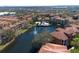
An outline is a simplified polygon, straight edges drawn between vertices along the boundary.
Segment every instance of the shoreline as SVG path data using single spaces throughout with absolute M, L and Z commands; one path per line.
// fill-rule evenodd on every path
M 11 43 L 12 45 L 15 41 L 17 36 L 18 36 L 26 32 L 31 28 L 35 26 L 36 25 L 33 25 L 31 26 L 27 29 L 23 29 L 17 30 L 19 31 L 15 33 L 15 38 L 14 38 L 10 41 L 3 45 L 2 46 L 0 49 L 0 53 L 6 53 L 4 52 L 5 50 L 6 49 L 10 46 L 11 46 Z M 16 33 L 17 33 L 17 34 L 16 35 Z
M 10 43 L 11 44 L 17 39 L 13 38 L 10 42 L 8 42 L 1 48 L 0 49 L 0 53 L 4 51 L 9 45 L 10 47 Z

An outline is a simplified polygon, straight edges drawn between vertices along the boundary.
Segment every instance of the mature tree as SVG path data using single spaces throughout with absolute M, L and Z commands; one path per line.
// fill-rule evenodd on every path
M 37 20 L 37 16 L 33 16 L 32 19 L 35 23 Z
M 6 30 L 5 32 L 8 37 L 8 41 L 15 37 L 15 31 L 10 30 Z
M 47 43 L 52 42 L 53 42 L 53 39 L 51 35 L 49 35 L 51 34 L 47 32 L 43 32 L 38 34 L 37 34 L 33 40 L 32 41 L 32 47 L 33 47 L 35 51 L 33 52 L 37 52 L 40 48 L 41 46 Z
M 0 30 L 0 38 L 1 42 L 0 40 L 1 44 L 4 44 L 14 38 L 12 37 L 15 37 L 14 32 L 10 30 Z
M 51 34 L 47 32 L 44 32 L 37 34 L 33 40 L 32 42 L 34 43 L 37 42 L 43 44 L 48 42 L 52 42 L 53 40 L 51 35 L 49 35 Z

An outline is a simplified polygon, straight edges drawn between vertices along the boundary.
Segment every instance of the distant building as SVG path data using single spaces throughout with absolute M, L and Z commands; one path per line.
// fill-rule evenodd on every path
M 78 15 L 74 15 L 72 18 L 75 20 L 78 20 L 79 18 L 79 13 Z
M 64 27 L 68 25 L 69 25 L 69 20 L 65 18 L 63 18 L 59 16 L 54 16 L 50 17 L 51 22 L 56 25 L 59 26 Z
M 26 20 L 22 20 L 24 21 L 20 21 L 14 24 L 9 26 L 9 27 L 6 28 L 8 29 L 17 30 L 22 28 L 26 28 L 27 26 Z

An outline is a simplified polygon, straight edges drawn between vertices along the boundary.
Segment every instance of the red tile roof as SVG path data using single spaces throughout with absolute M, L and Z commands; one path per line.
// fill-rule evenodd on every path
M 41 47 L 39 51 L 39 53 L 68 53 L 69 51 L 69 49 L 68 51 L 66 46 L 55 44 L 47 43 Z
M 19 19 L 15 16 L 3 16 L 1 17 L 0 15 L 0 20 L 9 21 L 18 21 Z
M 78 25 L 74 24 L 70 24 L 70 26 L 77 28 L 79 28 L 79 23 Z
M 59 31 L 54 31 L 56 32 L 52 32 L 51 34 L 54 38 L 62 40 L 67 40 L 69 38 L 63 33 L 65 32 Z
M 62 28 L 56 28 L 56 31 L 59 31 L 64 32 L 66 30 Z
M 25 15 L 24 18 L 28 18 L 32 17 L 32 15 Z
M 57 28 L 56 31 L 65 32 L 63 33 L 70 34 L 76 34 L 76 32 L 79 32 L 79 30 L 77 28 L 73 27 L 66 27 L 65 29 L 61 28 Z
M 58 20 L 61 20 L 61 17 L 57 16 L 54 17 Z
M 70 34 L 76 34 L 74 33 L 79 32 L 79 30 L 77 28 L 73 27 L 68 27 L 65 29 L 65 33 Z

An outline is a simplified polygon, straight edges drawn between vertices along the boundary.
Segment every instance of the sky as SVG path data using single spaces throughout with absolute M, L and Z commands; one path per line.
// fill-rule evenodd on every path
M 79 0 L 0 0 L 0 6 L 48 6 L 61 5 L 79 5 Z

